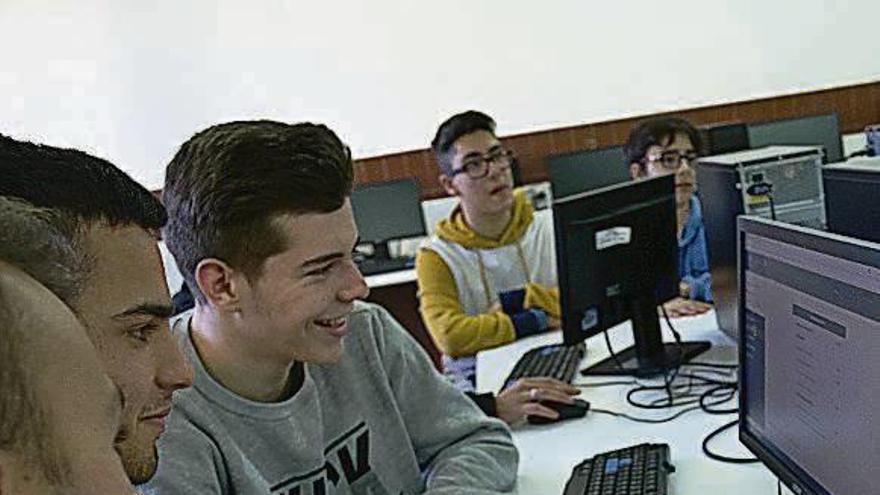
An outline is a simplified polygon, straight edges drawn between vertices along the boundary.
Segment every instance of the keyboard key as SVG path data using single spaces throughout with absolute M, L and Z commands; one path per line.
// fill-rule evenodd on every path
M 564 495 L 666 495 L 668 483 L 667 475 L 675 470 L 669 462 L 669 447 L 665 444 L 650 444 L 646 443 L 614 451 L 604 452 L 585 460 L 574 468 L 565 488 Z

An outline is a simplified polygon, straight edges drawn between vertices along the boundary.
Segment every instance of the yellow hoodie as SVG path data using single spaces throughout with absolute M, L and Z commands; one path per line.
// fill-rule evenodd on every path
M 468 226 L 460 207 L 455 208 L 448 219 L 439 222 L 434 237 L 424 244 L 417 254 L 416 268 L 419 287 L 420 309 L 423 319 L 437 346 L 445 355 L 454 358 L 474 355 L 478 351 L 511 342 L 516 338 L 512 319 L 500 309 L 498 292 L 515 288 L 525 288 L 525 307 L 541 309 L 551 317 L 558 319 L 560 313 L 555 268 L 552 222 L 548 211 L 535 213 L 524 191 L 518 189 L 514 195 L 513 213 L 510 222 L 498 239 L 482 237 Z

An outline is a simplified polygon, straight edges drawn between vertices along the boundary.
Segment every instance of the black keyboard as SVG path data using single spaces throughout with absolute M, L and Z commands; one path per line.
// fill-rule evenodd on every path
M 675 470 L 669 461 L 670 450 L 667 444 L 644 444 L 602 453 L 584 461 L 575 467 L 565 487 L 564 495 L 667 495 L 668 474 Z
M 367 258 L 357 261 L 357 265 L 360 272 L 366 276 L 404 270 L 410 269 L 414 267 L 414 258 L 410 257 L 399 257 L 397 258 Z
M 571 382 L 586 351 L 585 346 L 582 342 L 573 346 L 567 346 L 560 344 L 543 346 L 530 350 L 521 357 L 506 380 L 503 389 L 511 386 L 515 380 L 525 377 L 549 377 L 570 383 Z

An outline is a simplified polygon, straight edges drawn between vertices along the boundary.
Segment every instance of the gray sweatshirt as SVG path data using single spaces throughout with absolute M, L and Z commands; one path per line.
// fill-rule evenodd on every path
M 188 331 L 191 312 L 176 321 L 173 329 L 195 370 L 194 386 L 175 395 L 166 431 L 158 444 L 160 460 L 156 477 L 137 489 L 144 495 L 228 494 L 233 495 L 323 495 L 338 494 L 391 495 L 420 493 L 443 494 L 491 494 L 513 490 L 519 457 L 504 423 L 485 416 L 475 405 L 434 370 L 425 353 L 383 308 L 360 302 L 349 317 L 349 334 L 345 337 L 343 359 L 332 365 L 305 365 L 305 383 L 293 397 L 282 402 L 268 404 L 249 401 L 224 388 L 208 374 L 192 344 Z

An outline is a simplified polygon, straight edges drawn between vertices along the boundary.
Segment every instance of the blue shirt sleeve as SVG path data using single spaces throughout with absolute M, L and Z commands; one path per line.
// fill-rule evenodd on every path
M 690 214 L 682 233 L 679 246 L 679 263 L 680 277 L 690 288 L 690 299 L 712 302 L 711 281 L 705 230 L 702 220 L 701 207 L 696 197 L 692 197 Z

